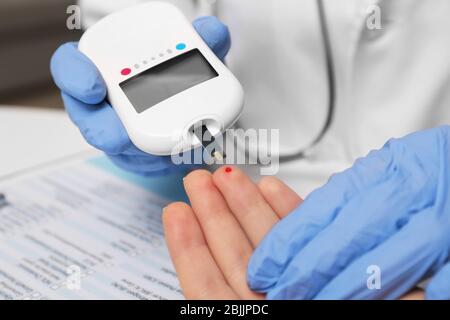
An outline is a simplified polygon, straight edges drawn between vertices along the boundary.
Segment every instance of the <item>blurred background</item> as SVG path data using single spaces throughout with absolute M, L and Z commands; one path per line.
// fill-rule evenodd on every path
M 2 178 L 42 164 L 83 152 L 91 149 L 81 136 L 76 127 L 72 125 L 63 108 L 63 104 L 58 91 L 51 78 L 49 63 L 52 54 L 60 44 L 69 41 L 77 41 L 81 36 L 81 30 L 68 30 L 66 22 L 71 14 L 67 13 L 68 6 L 76 4 L 77 0 L 0 0 L 0 183 Z
M 76 3 L 76 1 L 60 0 L 0 0 L 0 105 L 24 106 L 46 108 L 62 108 L 62 102 L 56 88 L 51 79 L 49 68 L 50 57 L 58 46 L 65 42 L 78 40 L 82 34 L 80 30 L 69 30 L 66 26 L 66 20 L 68 16 L 66 12 L 68 6 Z

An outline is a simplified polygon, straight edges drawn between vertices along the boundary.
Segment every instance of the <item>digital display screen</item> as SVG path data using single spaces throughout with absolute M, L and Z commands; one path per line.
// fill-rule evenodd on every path
M 194 86 L 218 76 L 218 74 L 198 49 L 194 49 L 164 62 L 120 83 L 120 86 L 138 113 L 140 113 L 168 98 Z

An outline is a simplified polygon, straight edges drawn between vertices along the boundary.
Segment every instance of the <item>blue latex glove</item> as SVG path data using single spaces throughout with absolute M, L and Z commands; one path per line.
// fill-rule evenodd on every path
M 426 296 L 425 294 L 426 299 L 435 300 L 450 300 L 450 263 L 446 263 L 448 264 L 442 268 L 433 278 L 426 288 Z
M 450 127 L 445 126 L 391 140 L 380 150 L 371 152 L 367 157 L 357 160 L 351 168 L 332 177 L 326 185 L 313 192 L 299 208 L 275 226 L 255 251 L 250 261 L 248 271 L 248 283 L 253 290 L 268 293 L 269 299 L 395 299 L 406 293 L 425 277 L 431 276 L 440 270 L 427 289 L 427 298 L 450 298 L 450 266 L 443 267 L 449 259 L 450 235 Z M 381 290 L 369 290 L 367 286 L 368 275 L 367 268 L 372 265 L 378 266 L 381 271 Z
M 105 84 L 97 69 L 89 59 L 77 49 L 77 43 L 66 43 L 57 49 L 51 60 L 51 71 L 56 85 L 60 88 L 65 107 L 71 119 L 78 128 L 87 142 L 93 146 L 105 152 L 114 163 L 125 170 L 144 175 L 150 175 L 165 174 L 177 168 L 172 162 L 170 157 L 152 156 L 138 149 L 131 141 L 116 113 L 105 100 L 106 90 Z M 214 17 L 203 17 L 194 21 L 193 25 L 202 38 L 220 59 L 224 59 L 230 47 L 230 36 L 227 27 Z

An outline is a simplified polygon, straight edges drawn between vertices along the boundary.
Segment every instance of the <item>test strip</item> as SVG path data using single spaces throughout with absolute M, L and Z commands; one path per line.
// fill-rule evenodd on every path
M 220 162 L 224 160 L 226 156 L 222 150 L 222 149 L 216 139 L 204 124 L 195 128 L 194 129 L 194 133 L 200 141 L 204 149 L 210 152 L 210 156 L 216 160 L 216 161 Z

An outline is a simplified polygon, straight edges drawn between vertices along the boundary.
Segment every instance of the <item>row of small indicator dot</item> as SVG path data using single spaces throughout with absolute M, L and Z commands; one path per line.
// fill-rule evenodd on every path
M 126 76 L 130 74 L 132 70 L 129 68 L 125 68 L 121 70 L 121 74 L 124 76 Z M 182 43 L 180 43 L 176 45 L 176 49 L 180 51 L 185 49 L 186 48 L 186 44 Z M 135 69 L 139 69 L 140 67 L 140 65 L 139 64 L 135 64 L 134 67 Z M 170 49 L 168 49 L 167 52 L 168 54 L 172 54 L 174 52 Z M 147 60 L 143 60 L 142 64 L 146 65 L 148 62 Z M 160 53 L 159 55 L 160 57 L 164 57 L 164 53 Z M 157 60 L 156 59 L 154 56 L 150 59 L 153 61 Z

